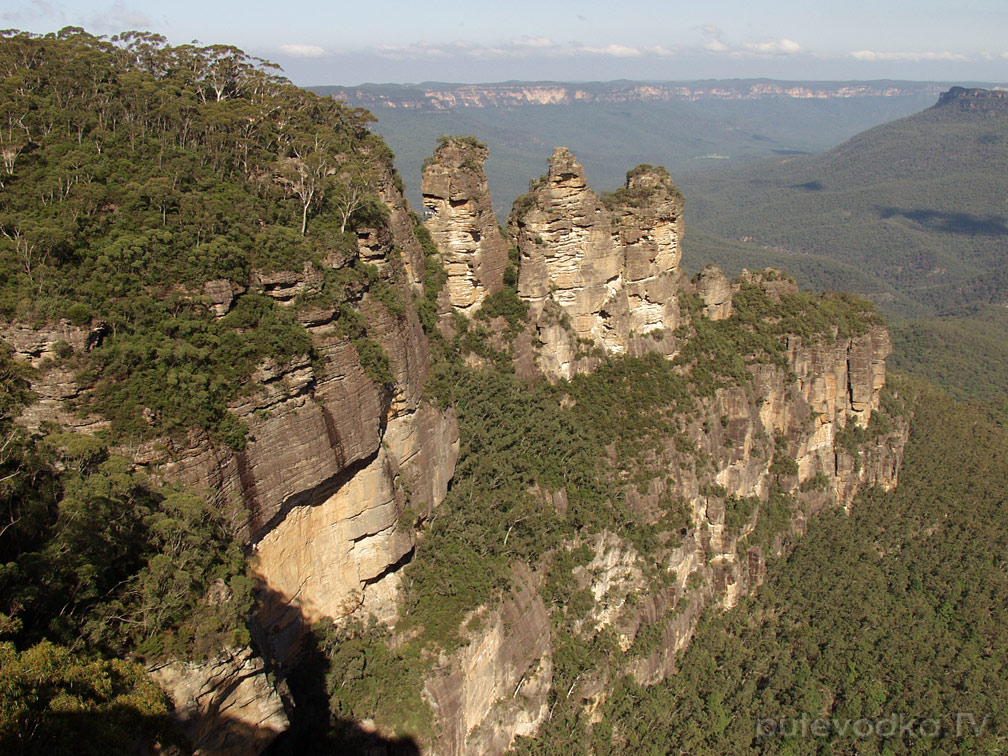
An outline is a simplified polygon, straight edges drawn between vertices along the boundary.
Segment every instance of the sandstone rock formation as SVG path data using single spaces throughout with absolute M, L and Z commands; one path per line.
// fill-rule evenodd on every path
M 197 754 L 204 756 L 244 756 L 264 750 L 289 724 L 281 697 L 266 675 L 263 663 L 249 648 L 227 649 L 222 656 L 200 664 L 170 663 L 151 668 L 151 675 L 167 691 L 173 702 L 175 718 Z
M 492 207 L 483 165 L 488 155 L 487 147 L 470 138 L 447 138 L 440 143 L 433 156 L 424 166 L 421 188 L 425 215 L 424 223 L 441 253 L 442 261 L 448 275 L 447 290 L 451 306 L 469 317 L 488 295 L 499 291 L 504 285 L 503 279 L 508 260 L 508 244 L 501 234 Z
M 292 660 L 303 632 L 313 623 L 327 617 L 339 620 L 353 614 L 370 614 L 387 623 L 395 623 L 399 568 L 407 561 L 417 541 L 411 522 L 401 522 L 408 488 L 415 512 L 423 516 L 444 497 L 459 451 L 458 429 L 453 419 L 426 405 L 412 414 L 391 419 L 382 444 L 370 463 L 358 471 L 317 506 L 297 506 L 257 544 L 253 568 L 264 580 L 270 594 L 263 599 L 258 619 L 265 631 L 273 659 L 282 665 Z
M 706 316 L 712 320 L 721 320 L 730 316 L 732 312 L 732 305 L 731 300 L 734 292 L 723 272 L 716 266 L 708 264 L 697 276 L 695 280 L 697 291 L 704 303 Z
M 566 148 L 555 149 L 547 175 L 531 185 L 529 194 L 517 200 L 509 221 L 509 232 L 515 237 L 520 254 L 518 294 L 529 302 L 539 341 L 544 342 L 539 366 L 550 376 L 568 378 L 575 372 L 589 370 L 592 362 L 578 359 L 582 346 L 599 347 L 612 354 L 637 354 L 647 351 L 675 352 L 670 333 L 680 322 L 677 294 L 683 230 L 682 199 L 664 169 L 642 166 L 628 173 L 626 186 L 604 201 L 588 187 L 582 167 Z
M 333 305 L 297 310 L 317 352 L 280 363 L 265 359 L 229 411 L 248 425 L 247 445 L 240 452 L 214 443 L 203 431 L 126 450 L 155 477 L 199 489 L 235 517 L 262 588 L 253 635 L 275 671 L 290 670 L 311 622 L 370 614 L 396 629 L 400 577 L 418 542 L 417 526 L 445 497 L 461 447 L 455 415 L 425 402 L 422 388 L 430 370 L 429 344 L 412 306 L 394 313 L 361 284 L 353 304 L 389 358 L 394 378 L 381 386 L 370 378 Z M 879 407 L 890 340 L 883 327 L 875 326 L 855 337 L 787 338 L 782 361 L 752 364 L 749 379 L 696 399 L 696 408 L 641 466 L 639 477 L 620 492 L 640 523 L 654 525 L 670 499 L 684 504 L 683 526 L 658 533 L 656 550 L 645 554 L 626 538 L 608 530 L 580 535 L 568 546 L 586 549 L 591 558 L 571 572 L 576 588 L 592 598 L 575 629 L 587 638 L 611 630 L 624 657 L 613 659 L 613 673 L 652 685 L 673 673 L 676 654 L 686 645 L 705 606 L 731 607 L 763 579 L 766 555 L 754 536 L 773 489 L 793 495 L 800 504 L 781 527 L 800 532 L 817 508 L 850 505 L 857 491 L 869 485 L 894 486 L 906 435 L 902 424 L 871 447 L 851 450 L 837 441 L 850 422 L 865 428 Z M 548 377 L 563 378 L 594 368 L 606 354 L 677 353 L 676 328 L 691 325 L 680 297 L 699 295 L 704 306 L 693 316 L 718 321 L 732 317 L 732 295 L 743 285 L 759 286 L 772 300 L 796 292 L 793 282 L 780 276 L 748 274 L 730 283 L 717 268 L 707 268 L 690 284 L 680 276 L 683 201 L 664 170 L 643 166 L 630 172 L 624 189 L 603 200 L 587 186 L 583 170 L 568 150 L 557 148 L 547 173 L 517 205 L 508 223 L 521 255 L 517 294 L 530 304 L 527 353 Z M 422 693 L 436 715 L 436 733 L 424 750 L 432 756 L 498 756 L 549 717 L 557 637 L 543 588 L 545 565 L 516 562 L 504 600 L 475 609 L 461 648 L 437 654 Z M 424 196 L 435 212 L 426 222 L 443 255 L 451 304 L 468 316 L 502 285 L 508 247 L 493 218 L 482 165 L 485 149 L 453 139 L 441 146 L 424 176 Z M 151 671 L 171 694 L 184 729 L 201 753 L 257 753 L 287 724 L 280 698 L 251 650 L 232 650 L 204 665 L 169 664 Z M 79 391 L 70 372 L 59 370 L 59 350 L 83 351 L 103 335 L 100 325 L 78 327 L 62 322 L 42 332 L 11 326 L 4 335 L 22 358 L 44 368 L 32 383 L 41 399 L 20 418 L 31 429 L 49 417 L 87 432 L 103 421 L 62 415 L 62 401 Z M 404 303 L 422 283 L 424 260 L 405 203 L 392 177 L 385 176 L 380 190 L 390 214 L 378 227 L 361 230 L 356 253 L 381 269 Z M 247 282 L 211 281 L 194 296 L 220 318 L 249 290 L 288 304 L 319 283 L 322 272 L 308 264 L 300 271 L 257 272 Z M 562 692 L 590 711 L 602 701 L 614 678 L 588 669 Z M 544 507 L 567 510 L 566 489 L 539 494 Z M 741 521 L 731 513 L 742 499 L 751 507 Z M 771 470 L 780 457 L 795 464 Z
M 665 545 L 644 555 L 624 537 L 607 531 L 571 545 L 589 548 L 591 559 L 573 572 L 576 588 L 590 592 L 591 606 L 574 625 L 585 638 L 609 630 L 626 657 L 614 660 L 614 675 L 631 674 L 640 684 L 653 685 L 674 673 L 677 654 L 687 645 L 706 606 L 732 607 L 764 580 L 766 552 L 755 540 L 757 524 L 769 515 L 771 488 L 792 495 L 799 503 L 772 548 L 778 548 L 788 527 L 800 533 L 813 513 L 826 506 L 849 506 L 858 491 L 874 484 L 890 489 L 896 482 L 907 431 L 903 420 L 879 443 L 859 450 L 846 449 L 837 439 L 849 422 L 864 427 L 880 406 L 889 341 L 885 328 L 876 325 L 854 338 L 827 334 L 818 340 L 789 337 L 784 352 L 786 364 L 755 363 L 749 383 L 725 387 L 702 401 L 684 430 L 688 445 L 666 438 L 647 483 L 626 486 L 626 500 L 643 522 L 656 522 L 668 499 L 686 502 L 690 525 L 658 536 Z M 440 721 L 439 738 L 432 746 L 433 754 L 503 754 L 514 736 L 533 731 L 542 716 L 539 696 L 515 696 L 506 686 L 515 680 L 535 680 L 536 691 L 555 685 L 551 660 L 560 639 L 539 631 L 534 596 L 523 598 L 527 620 L 514 637 L 499 636 L 496 617 L 510 605 L 484 607 L 477 613 L 489 618 L 490 629 L 474 636 L 466 647 L 440 662 L 442 667 L 428 683 L 427 692 Z M 793 281 L 776 273 L 749 273 L 730 284 L 718 270 L 708 269 L 688 291 L 707 296 L 699 317 L 719 320 L 729 316 L 732 296 L 743 284 L 760 287 L 771 300 L 798 293 Z M 575 698 L 589 714 L 604 700 L 613 677 L 588 670 L 557 696 Z M 565 493 L 535 490 L 545 506 L 565 507 Z M 513 596 L 528 594 L 540 578 L 515 577 Z M 752 507 L 741 524 L 728 513 L 744 500 Z M 772 469 L 778 457 L 794 461 L 793 473 Z M 658 564 L 660 579 L 645 576 Z M 711 462 L 697 465 L 698 456 Z
M 432 678 L 428 681 L 425 692 L 441 724 L 439 736 L 431 749 L 440 756 L 463 756 L 469 754 L 499 754 L 507 750 L 516 736 L 533 734 L 548 712 L 547 698 L 552 677 L 550 617 L 537 591 L 536 580 L 525 564 L 515 566 L 513 592 L 498 608 L 482 608 L 481 630 L 473 634 L 468 644 L 452 655 L 443 655 Z

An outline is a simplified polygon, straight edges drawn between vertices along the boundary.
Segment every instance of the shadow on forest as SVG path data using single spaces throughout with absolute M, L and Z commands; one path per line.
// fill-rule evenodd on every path
M 326 686 L 330 663 L 305 617 L 280 594 L 265 588 L 260 594 L 258 619 L 267 621 L 271 627 L 256 626 L 253 634 L 261 637 L 257 645 L 268 666 L 279 667 L 270 651 L 270 635 L 279 642 L 296 649 L 293 659 L 281 673 L 289 693 L 287 711 L 290 723 L 288 730 L 280 734 L 263 754 L 267 756 L 420 756 L 421 751 L 417 742 L 409 737 L 389 738 L 369 730 L 356 721 L 342 718 L 332 711 Z M 284 637 L 279 637 L 274 623 L 279 619 L 281 625 L 290 629 Z
M 879 207 L 875 209 L 883 220 L 898 216 L 918 224 L 929 230 L 948 234 L 1004 236 L 1008 234 L 1008 223 L 1004 217 L 991 215 L 983 216 L 967 213 L 918 209 L 914 210 L 889 207 Z

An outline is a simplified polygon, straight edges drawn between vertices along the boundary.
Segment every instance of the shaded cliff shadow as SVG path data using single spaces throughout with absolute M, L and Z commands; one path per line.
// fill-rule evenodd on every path
M 288 692 L 286 699 L 290 727 L 278 736 L 263 753 L 267 756 L 420 756 L 421 750 L 418 743 L 410 737 L 389 738 L 372 731 L 356 721 L 333 712 L 326 686 L 331 665 L 308 621 L 297 609 L 289 605 L 288 612 L 297 612 L 301 635 L 291 660 L 281 673 Z M 274 654 L 270 653 L 270 640 L 261 626 L 252 634 L 260 636 L 258 646 L 267 664 L 279 672 L 280 666 Z M 274 591 L 262 589 L 260 603 L 284 599 Z
M 968 235 L 1008 236 L 1008 221 L 1002 216 L 990 215 L 984 216 L 961 212 L 951 212 L 922 209 L 904 209 L 892 207 L 879 207 L 875 210 L 883 220 L 898 216 L 914 222 L 928 230 L 942 233 Z
M 35 711 L 32 716 L 21 718 L 18 727 L 5 729 L 0 734 L 0 753 L 24 756 L 104 756 L 110 754 L 182 754 L 187 742 L 174 726 L 169 716 L 147 715 L 128 705 L 114 705 L 103 711 L 60 712 L 56 711 Z

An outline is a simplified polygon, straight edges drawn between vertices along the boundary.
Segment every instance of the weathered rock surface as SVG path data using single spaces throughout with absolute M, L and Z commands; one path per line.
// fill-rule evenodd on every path
M 43 422 L 55 422 L 68 430 L 85 433 L 94 433 L 109 426 L 108 421 L 98 416 L 82 417 L 66 409 L 66 403 L 78 399 L 82 390 L 76 379 L 76 371 L 63 363 L 62 357 L 87 352 L 107 335 L 107 325 L 101 323 L 94 325 L 76 326 L 64 319 L 39 329 L 20 324 L 4 324 L 0 329 L 0 337 L 12 347 L 14 359 L 30 364 L 37 371 L 32 380 L 32 390 L 36 395 L 36 401 L 24 408 L 16 421 L 32 432 L 38 432 Z
M 724 274 L 717 266 L 707 265 L 697 276 L 695 282 L 696 288 L 704 303 L 706 316 L 712 320 L 720 320 L 730 317 L 732 310 L 732 298 L 734 291 Z
M 292 660 L 305 627 L 328 616 L 336 620 L 355 614 L 372 614 L 384 622 L 394 623 L 399 576 L 397 570 L 410 557 L 417 538 L 411 522 L 401 522 L 408 492 L 415 511 L 422 515 L 442 501 L 459 452 L 458 429 L 453 417 L 426 405 L 412 415 L 395 418 L 388 424 L 383 443 L 373 459 L 318 505 L 296 507 L 258 542 L 252 569 L 263 578 L 267 591 L 261 602 L 259 621 L 268 636 L 272 659 L 282 665 Z
M 152 668 L 150 674 L 168 693 L 174 705 L 174 715 L 182 731 L 193 746 L 193 752 L 202 756 L 244 756 L 264 750 L 289 724 L 281 697 L 267 676 L 263 661 L 248 648 L 226 649 L 224 655 L 201 664 L 170 663 Z
M 625 488 L 626 501 L 644 523 L 657 523 L 668 500 L 685 502 L 689 521 L 684 529 L 655 534 L 662 545 L 644 555 L 628 540 L 609 531 L 589 536 L 571 546 L 588 547 L 591 559 L 572 573 L 576 589 L 590 591 L 591 607 L 572 624 L 585 638 L 609 629 L 626 656 L 615 661 L 613 675 L 632 674 L 640 684 L 652 685 L 675 673 L 676 655 L 688 644 L 706 607 L 730 608 L 762 582 L 766 571 L 764 546 L 754 541 L 758 521 L 770 516 L 766 511 L 772 486 L 794 497 L 799 506 L 778 527 L 784 529 L 769 549 L 779 549 L 786 531 L 803 532 L 812 513 L 826 506 L 849 507 L 859 489 L 876 484 L 889 489 L 896 483 L 906 432 L 905 422 L 897 418 L 892 430 L 877 442 L 852 453 L 836 441 L 849 422 L 866 427 L 873 412 L 879 411 L 890 345 L 886 329 L 876 325 L 858 337 L 825 336 L 816 342 L 789 337 L 784 354 L 788 365 L 754 364 L 748 384 L 722 388 L 704 401 L 683 430 L 693 450 L 669 437 L 656 459 L 640 461 L 653 477 Z M 480 647 L 488 636 L 480 636 L 452 658 L 450 674 L 437 677 L 427 685 L 442 729 L 433 754 L 502 754 L 514 733 L 538 722 L 538 698 L 525 702 L 489 685 L 489 668 L 472 660 L 500 657 L 500 646 Z M 709 269 L 697 279 L 695 291 L 707 300 L 699 318 L 722 319 L 730 314 L 731 297 L 741 283 L 729 284 L 717 270 Z M 559 696 L 575 696 L 589 718 L 605 697 L 613 678 L 589 669 Z M 798 292 L 792 280 L 778 275 L 747 274 L 742 281 L 762 288 L 771 299 Z M 533 491 L 547 506 L 563 507 L 566 499 L 562 492 Z M 521 658 L 526 675 L 539 674 L 543 668 L 537 652 Z M 729 513 L 742 499 L 749 503 L 744 521 Z M 778 456 L 794 462 L 784 473 L 770 470 Z M 480 686 L 480 706 L 464 703 L 472 686 Z M 544 656 L 550 656 L 556 640 L 550 636 Z
M 471 634 L 470 642 L 452 655 L 443 655 L 433 676 L 427 683 L 425 693 L 435 712 L 439 725 L 439 735 L 431 750 L 441 756 L 455 756 L 504 753 L 517 736 L 533 734 L 548 712 L 547 696 L 552 680 L 552 665 L 549 614 L 537 592 L 535 578 L 525 565 L 515 565 L 512 594 L 496 610 L 483 608 L 479 631 Z
M 566 378 L 591 368 L 591 362 L 579 359 L 582 345 L 597 346 L 614 355 L 658 350 L 670 355 L 675 349 L 670 333 L 680 322 L 677 293 L 682 232 L 682 198 L 663 169 L 642 166 L 628 174 L 626 187 L 604 202 L 588 187 L 582 167 L 566 148 L 555 149 L 547 175 L 532 185 L 530 193 L 517 201 L 509 221 L 509 231 L 516 240 L 520 255 L 518 294 L 528 301 L 542 346 L 540 366 L 549 376 Z
M 508 259 L 508 244 L 501 234 L 492 207 L 483 165 L 488 155 L 487 148 L 471 139 L 449 138 L 441 143 L 424 167 L 421 187 L 425 216 L 424 223 L 441 253 L 442 263 L 447 273 L 447 291 L 451 305 L 466 316 L 471 316 L 487 296 L 501 290 Z

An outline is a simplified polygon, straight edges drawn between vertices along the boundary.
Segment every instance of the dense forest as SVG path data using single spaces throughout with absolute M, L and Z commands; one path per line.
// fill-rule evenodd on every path
M 403 513 L 424 535 L 405 570 L 396 633 L 367 619 L 314 626 L 305 663 L 288 679 L 298 708 L 272 753 L 333 753 L 350 747 L 361 721 L 424 740 L 438 724 L 422 692 L 425 676 L 480 623 L 479 607 L 503 598 L 516 560 L 544 570 L 543 595 L 557 639 L 549 717 L 538 737 L 516 742 L 519 753 L 704 753 L 937 752 L 931 739 L 805 740 L 754 731 L 754 718 L 976 715 L 984 731 L 967 739 L 943 738 L 938 747 L 950 753 L 999 752 L 1005 713 L 1005 436 L 1004 418 L 912 383 L 890 391 L 866 428 L 849 429 L 835 441 L 851 451 L 883 442 L 903 413 L 912 416 L 912 440 L 896 491 L 863 493 L 850 515 L 827 511 L 801 537 L 782 543 L 799 502 L 783 485 L 773 485 L 766 501 L 728 500 L 723 524 L 737 535 L 764 506 L 749 543 L 779 554 L 761 591 L 730 612 L 706 615 L 675 676 L 647 689 L 621 678 L 591 718 L 564 693 L 589 669 L 616 675 L 619 650 L 614 633 L 578 630 L 594 598 L 572 575 L 591 560 L 587 537 L 609 530 L 645 554 L 665 553 L 668 537 L 695 527 L 684 499 L 665 495 L 645 523 L 631 505 L 632 492 L 663 476 L 662 444 L 703 474 L 714 473 L 713 457 L 691 440 L 690 429 L 726 426 L 729 418 L 705 417 L 718 390 L 750 386 L 754 371 L 787 371 L 786 346 L 796 335 L 809 344 L 861 335 L 881 322 L 871 302 L 850 295 L 785 293 L 774 298 L 752 281 L 739 283 L 729 319 L 708 321 L 699 295 L 683 294 L 678 356 L 598 356 L 598 370 L 553 384 L 516 375 L 515 347 L 530 318 L 512 269 L 471 321 L 438 311 L 445 272 L 423 226 L 413 230 L 426 255 L 422 289 L 409 296 L 395 250 L 379 269 L 359 256 L 358 236 L 386 219 L 382 193 L 396 182 L 390 150 L 369 128 L 370 114 L 295 88 L 266 63 L 227 46 L 170 46 L 157 35 L 129 32 L 107 40 L 67 28 L 45 38 L 11 31 L 0 40 L 3 172 L 0 176 L 0 312 L 5 326 L 44 329 L 61 320 L 86 333 L 83 349 L 64 342 L 33 366 L 0 347 L 0 745 L 8 753 L 119 753 L 144 747 L 170 752 L 186 747 L 171 725 L 172 703 L 144 670 L 163 659 L 201 660 L 252 641 L 249 624 L 259 596 L 235 515 L 198 492 L 166 484 L 129 456 L 140 443 L 199 430 L 223 447 L 242 449 L 248 430 L 228 410 L 264 358 L 280 362 L 303 355 L 318 369 L 321 358 L 298 315 L 325 304 L 375 385 L 389 387 L 392 367 L 360 305 L 363 290 L 393 316 L 415 307 L 432 352 L 426 399 L 457 414 L 461 448 L 453 485 L 431 520 Z M 76 426 L 45 422 L 34 432 L 15 421 L 35 399 L 31 382 L 57 369 L 75 377 L 82 391 L 61 410 Z M 310 283 L 283 306 L 254 282 L 275 271 L 302 271 Z M 796 475 L 785 438 L 764 436 L 756 445 L 778 483 Z M 226 316 L 216 316 L 205 285 L 223 279 L 248 283 Z M 661 640 L 661 623 L 638 632 L 628 655 L 643 659 Z M 542 493 L 565 489 L 564 508 L 542 507 Z M 644 576 L 652 587 L 674 579 L 655 567 Z
M 912 433 L 898 487 L 893 492 L 869 491 L 860 496 L 849 516 L 835 510 L 824 514 L 779 562 L 769 567 L 767 584 L 733 611 L 707 616 L 681 661 L 676 677 L 646 690 L 627 680 L 609 700 L 602 723 L 580 741 L 594 753 L 714 754 L 752 752 L 771 754 L 995 754 L 1004 752 L 1008 640 L 1003 614 L 1008 603 L 1005 556 L 1008 548 L 1005 490 L 1008 485 L 1008 426 L 1003 415 L 978 406 L 958 403 L 919 385 L 914 388 Z M 529 748 L 532 753 L 572 753 L 572 749 Z
M 70 28 L 44 37 L 7 31 L 0 42 L 3 171 L 0 178 L 0 313 L 6 322 L 41 327 L 60 319 L 89 333 L 83 350 L 59 341 L 53 354 L 34 366 L 13 360 L 6 342 L 0 352 L 0 509 L 0 678 L 0 739 L 6 752 L 121 753 L 140 731 L 161 737 L 170 703 L 137 663 L 167 658 L 200 659 L 249 640 L 246 619 L 254 597 L 232 513 L 213 507 L 201 494 L 153 482 L 127 455 L 143 439 L 183 434 L 194 426 L 239 449 L 247 431 L 226 409 L 264 356 L 280 360 L 313 351 L 308 334 L 295 316 L 299 309 L 322 300 L 345 309 L 341 325 L 377 381 L 387 380 L 387 360 L 352 303 L 368 282 L 395 307 L 393 289 L 356 258 L 356 228 L 387 212 L 377 200 L 378 184 L 387 177 L 392 153 L 366 129 L 370 115 L 289 85 L 270 65 L 229 46 L 171 47 L 158 35 L 131 32 L 107 40 Z M 215 279 L 250 280 L 253 271 L 312 269 L 320 271 L 313 288 L 289 309 L 252 290 L 225 317 L 216 319 L 204 293 L 204 283 Z M 52 369 L 68 371 L 84 389 L 68 409 L 70 417 L 102 419 L 97 433 L 79 433 L 48 421 L 34 436 L 12 421 L 34 398 L 29 381 Z

